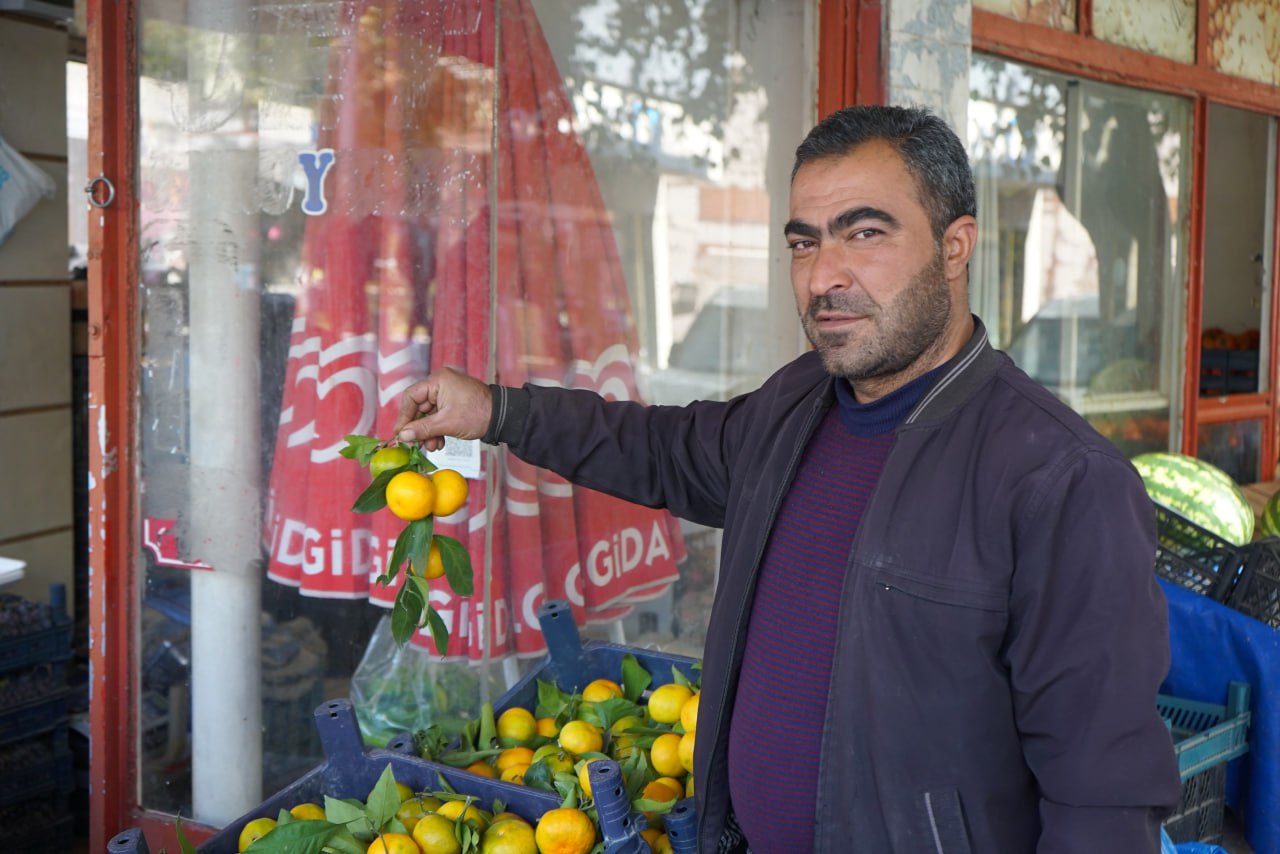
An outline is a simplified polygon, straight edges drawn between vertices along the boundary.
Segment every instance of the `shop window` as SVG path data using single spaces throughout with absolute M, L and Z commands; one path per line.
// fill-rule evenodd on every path
M 217 825 L 236 817 L 319 760 L 310 711 L 326 697 L 352 695 L 368 741 L 435 722 L 455 727 L 512 683 L 541 648 L 535 608 L 543 598 L 568 598 L 587 633 L 699 656 L 715 579 L 718 533 L 572 487 L 497 450 L 459 443 L 440 460 L 471 477 L 471 501 L 458 515 L 436 521 L 436 531 L 463 541 L 473 561 L 477 595 L 463 598 L 434 587 L 431 602 L 450 624 L 451 643 L 443 659 L 423 634 L 402 650 L 389 643 L 385 616 L 394 591 L 375 582 L 400 527 L 391 516 L 351 513 L 368 474 L 338 453 L 348 433 L 389 437 L 401 391 L 431 368 L 449 364 L 503 384 L 550 383 L 590 388 L 612 397 L 672 401 L 732 395 L 802 349 L 780 238 L 793 150 L 812 121 L 812 37 L 816 4 L 689 4 L 680 15 L 656 16 L 642 4 L 600 4 L 592 0 L 450 0 L 402 5 L 369 1 L 281 4 L 153 0 L 140 8 L 140 193 L 140 627 L 140 805 Z
M 1185 99 L 1089 81 L 990 56 L 975 54 L 970 76 L 969 141 L 978 190 L 979 243 L 970 266 L 972 305 L 987 325 L 994 344 L 1007 351 L 1023 369 L 1083 415 L 1128 454 L 1177 447 L 1170 425 L 1177 424 L 1182 371 L 1182 294 L 1185 286 L 1190 105 Z
M 1269 385 L 1265 369 L 1270 342 L 1263 332 L 1270 309 L 1269 215 L 1274 155 L 1274 120 L 1264 115 L 1213 103 L 1209 105 L 1206 161 L 1204 267 L 1201 307 L 1200 394 L 1209 398 L 1266 391 Z

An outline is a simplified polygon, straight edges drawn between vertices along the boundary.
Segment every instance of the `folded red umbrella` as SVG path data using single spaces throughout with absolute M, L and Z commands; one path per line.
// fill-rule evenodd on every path
M 532 383 L 590 388 L 614 399 L 638 399 L 634 374 L 637 340 L 613 232 L 587 153 L 572 127 L 572 108 L 529 1 L 502 2 L 500 36 L 491 4 L 473 0 L 402 3 L 356 0 L 347 7 L 355 35 L 334 45 L 335 115 L 321 121 L 318 147 L 334 149 L 325 213 L 308 221 L 281 416 L 270 480 L 268 576 L 309 596 L 364 598 L 389 606 L 399 585 L 376 585 L 403 523 L 388 512 L 355 515 L 349 507 L 369 481 L 367 472 L 338 454 L 346 434 L 390 436 L 402 390 L 431 369 L 448 365 L 510 385 Z M 435 532 L 461 540 L 475 569 L 475 595 L 460 598 L 441 580 L 433 583 L 431 602 L 450 627 L 449 658 L 544 653 L 535 616 L 544 598 L 567 598 L 580 623 L 616 620 L 636 602 L 659 595 L 674 580 L 685 546 L 671 515 L 619 501 L 523 463 L 504 449 L 486 456 L 487 479 L 472 480 L 468 504 L 452 517 L 435 520 Z M 496 123 L 497 158 L 490 151 Z M 413 642 L 431 645 L 421 632 Z

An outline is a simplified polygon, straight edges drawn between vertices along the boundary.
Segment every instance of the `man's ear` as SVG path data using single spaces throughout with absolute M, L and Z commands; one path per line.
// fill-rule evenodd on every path
M 952 279 L 963 275 L 976 244 L 977 238 L 977 222 L 973 216 L 965 215 L 953 220 L 944 233 L 942 243 L 942 254 L 946 277 Z

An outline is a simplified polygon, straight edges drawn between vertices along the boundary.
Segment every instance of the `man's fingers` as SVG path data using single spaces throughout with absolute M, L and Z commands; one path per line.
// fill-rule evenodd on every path
M 431 377 L 420 381 L 407 388 L 401 398 L 398 418 L 394 429 L 397 434 L 401 433 L 407 424 L 421 417 L 424 413 L 434 409 L 434 381 Z
M 462 439 L 478 439 L 484 435 L 488 427 L 492 406 L 489 388 L 485 383 L 449 368 L 444 369 L 409 387 L 402 396 L 395 431 L 398 440 L 405 443 L 423 443 L 430 451 L 443 447 L 443 437 L 450 436 Z

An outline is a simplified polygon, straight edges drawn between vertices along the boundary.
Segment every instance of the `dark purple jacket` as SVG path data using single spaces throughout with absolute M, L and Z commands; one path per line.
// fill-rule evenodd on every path
M 1171 740 L 1154 704 L 1169 663 L 1166 603 L 1154 577 L 1155 530 L 1152 505 L 1130 463 L 1084 421 L 990 346 L 980 321 L 972 338 L 904 421 L 857 534 L 840 597 L 841 612 L 823 737 L 813 851 L 920 854 L 1155 854 L 1160 818 L 1179 800 L 1180 786 Z M 583 485 L 724 530 L 719 578 L 705 645 L 695 768 L 701 851 L 714 852 L 729 812 L 727 734 L 761 555 L 805 444 L 833 401 L 833 381 L 812 351 L 782 368 L 757 391 L 728 401 L 659 408 L 603 400 L 591 392 L 548 388 L 498 389 L 489 440 L 507 441 L 518 456 Z M 735 809 L 769 809 L 769 804 L 738 804 Z

